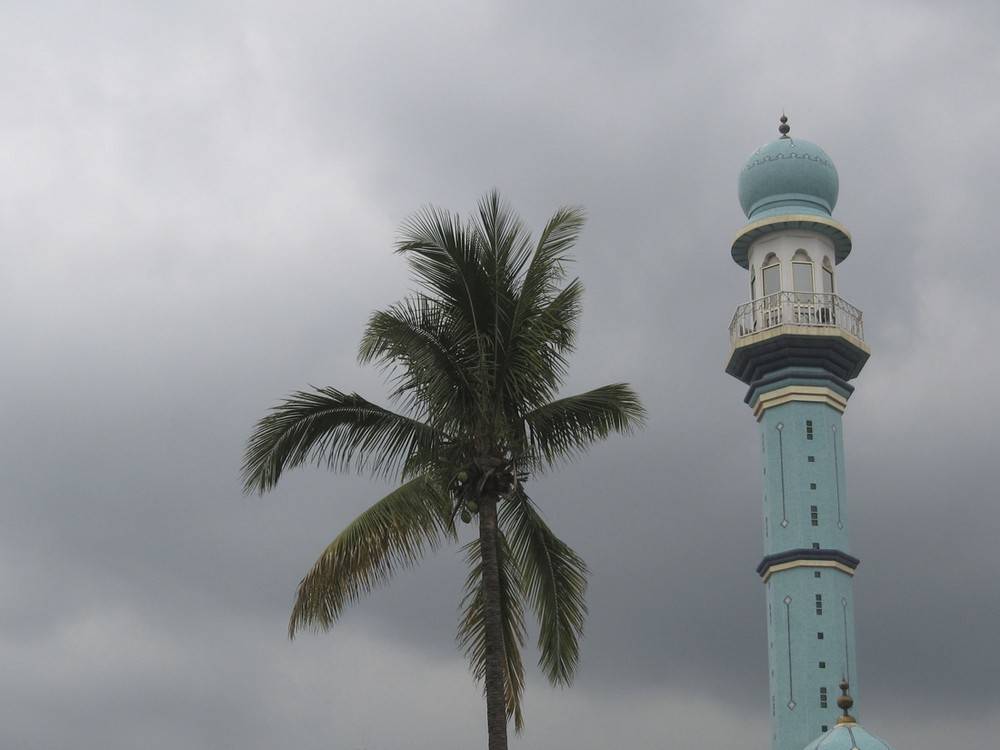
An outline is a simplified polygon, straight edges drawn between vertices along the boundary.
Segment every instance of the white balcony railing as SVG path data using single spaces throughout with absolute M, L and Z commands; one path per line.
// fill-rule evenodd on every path
M 742 305 L 737 309 L 730 326 L 730 340 L 733 345 L 741 338 L 784 325 L 788 325 L 843 329 L 858 339 L 863 340 L 862 312 L 834 294 L 822 293 L 780 292 Z

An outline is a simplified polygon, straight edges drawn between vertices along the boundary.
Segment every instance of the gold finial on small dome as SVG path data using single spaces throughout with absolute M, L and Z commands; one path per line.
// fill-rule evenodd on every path
M 781 134 L 781 138 L 789 138 L 790 127 L 787 123 L 788 119 L 783 112 L 780 118 L 780 125 L 778 129 Z
M 853 698 L 848 694 L 849 684 L 846 679 L 840 682 L 839 686 L 843 694 L 837 698 L 837 706 L 843 710 L 843 715 L 838 717 L 837 724 L 852 724 L 857 723 L 855 718 L 850 715 L 849 711 L 852 707 L 854 703 Z

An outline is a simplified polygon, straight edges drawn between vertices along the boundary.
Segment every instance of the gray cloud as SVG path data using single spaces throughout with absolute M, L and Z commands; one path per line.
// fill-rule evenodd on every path
M 0 745 L 21 748 L 459 748 L 483 742 L 483 706 L 453 639 L 464 574 L 460 553 L 448 549 L 353 609 L 333 633 L 284 639 L 294 586 L 334 533 L 389 486 L 311 469 L 291 474 L 266 498 L 242 498 L 238 477 L 243 442 L 255 420 L 292 389 L 329 384 L 382 397 L 380 376 L 353 363 L 366 316 L 407 293 L 406 266 L 391 250 L 398 222 L 427 202 L 466 212 L 495 185 L 536 228 L 562 204 L 583 204 L 590 217 L 573 268 L 587 287 L 582 333 L 568 391 L 624 378 L 640 389 L 651 416 L 643 435 L 614 441 L 530 487 L 552 524 L 591 564 L 590 615 L 578 682 L 554 692 L 532 671 L 526 696 L 527 731 L 512 747 L 636 746 L 766 744 L 769 731 L 763 593 L 754 569 L 762 553 L 757 432 L 740 384 L 723 374 L 729 317 L 745 297 L 746 277 L 728 256 L 731 239 L 744 223 L 735 194 L 735 177 L 748 153 L 772 138 L 782 109 L 796 134 L 823 145 L 840 168 L 841 199 L 835 215 L 854 235 L 854 251 L 839 273 L 843 296 L 863 309 L 872 355 L 845 417 L 853 551 L 863 560 L 856 579 L 861 710 L 866 726 L 899 748 L 987 745 L 996 736 L 998 583 L 1000 510 L 990 476 L 996 445 L 995 333 L 997 118 L 996 8 L 987 4 L 842 3 L 838 7 L 648 4 L 613 11 L 600 3 L 383 3 L 363 5 L 290 3 L 13 4 L 0 31 L 0 238 L 0 384 L 0 648 L 6 665 L 0 690 L 13 718 L 0 729 Z

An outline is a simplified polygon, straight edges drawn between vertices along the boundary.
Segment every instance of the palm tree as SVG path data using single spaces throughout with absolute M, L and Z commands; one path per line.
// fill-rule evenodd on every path
M 464 547 L 470 568 L 457 637 L 485 691 L 490 750 L 506 750 L 508 720 L 520 731 L 526 605 L 532 608 L 539 624 L 539 665 L 553 684 L 569 684 L 574 676 L 585 613 L 586 564 L 548 528 L 524 488 L 529 476 L 572 458 L 612 432 L 629 433 L 643 422 L 644 411 L 634 391 L 625 384 L 608 385 L 575 396 L 556 398 L 576 333 L 582 289 L 577 279 L 564 284 L 564 262 L 584 223 L 581 208 L 562 208 L 551 218 L 535 246 L 526 227 L 494 191 L 481 200 L 477 216 L 465 223 L 446 211 L 429 207 L 403 223 L 398 249 L 408 260 L 420 290 L 370 319 L 361 340 L 359 362 L 379 365 L 391 384 L 392 410 L 330 387 L 295 393 L 259 420 L 248 442 L 242 471 L 247 494 L 273 489 L 285 469 L 314 461 L 336 471 L 366 472 L 400 479 L 404 483 L 355 519 L 330 544 L 300 583 L 289 625 L 290 638 L 303 626 L 329 630 L 345 607 L 386 582 L 398 569 L 414 565 L 426 552 L 458 537 L 455 521 L 478 519 L 479 536 Z

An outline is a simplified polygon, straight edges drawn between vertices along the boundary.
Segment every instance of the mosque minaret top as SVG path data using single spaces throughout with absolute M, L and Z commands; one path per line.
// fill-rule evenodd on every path
M 763 235 L 786 229 L 806 229 L 826 235 L 834 245 L 837 264 L 845 259 L 851 251 L 850 233 L 832 217 L 839 195 L 839 177 L 833 162 L 827 153 L 817 145 L 803 139 L 791 137 L 787 116 L 781 115 L 780 138 L 763 145 L 748 157 L 738 177 L 738 195 L 741 206 L 749 222 L 735 239 L 732 248 L 732 255 L 735 261 L 745 268 L 749 268 L 748 253 L 751 245 Z

